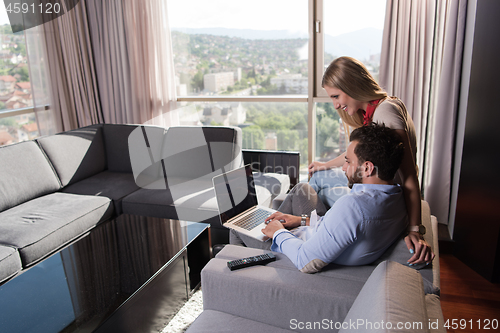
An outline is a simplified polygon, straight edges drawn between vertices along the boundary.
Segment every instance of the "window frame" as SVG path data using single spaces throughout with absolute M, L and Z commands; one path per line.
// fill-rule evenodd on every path
M 0 110 L 0 119 L 5 118 L 22 115 L 25 114 L 34 113 L 35 111 L 35 107 L 28 107 L 24 108 L 12 109 Z M 49 105 L 45 105 L 45 110 L 49 110 Z

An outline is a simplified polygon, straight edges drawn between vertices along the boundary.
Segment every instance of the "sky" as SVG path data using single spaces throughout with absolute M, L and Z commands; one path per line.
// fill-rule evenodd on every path
M 307 35 L 308 23 L 308 0 L 172 0 L 168 0 L 169 23 L 170 27 L 179 28 L 183 27 L 196 28 L 222 27 L 226 28 L 266 30 L 281 30 L 298 31 Z M 386 0 L 324 0 L 324 17 L 325 23 L 324 27 L 326 34 L 335 36 L 369 27 L 382 30 L 385 13 Z
M 292 32 L 301 32 L 307 36 L 308 18 L 308 0 L 167 0 L 170 27 L 208 28 L 213 27 L 219 27 L 241 29 L 272 30 L 288 30 Z M 334 36 L 369 27 L 383 29 L 386 0 L 324 0 L 324 27 L 326 34 Z M 0 24 L 10 23 L 2 1 L 0 9 Z
M 1 1 L 0 8 L 0 25 L 9 24 L 10 24 L 3 0 L 0 0 Z

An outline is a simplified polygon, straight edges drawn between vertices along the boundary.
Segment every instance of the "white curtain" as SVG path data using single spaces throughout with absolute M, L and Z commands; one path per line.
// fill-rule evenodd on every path
M 459 91 L 467 0 L 424 0 L 420 1 L 388 0 L 380 66 L 380 83 L 390 94 L 399 97 L 404 101 L 415 124 L 418 137 L 417 163 L 420 168 L 420 178 L 424 199 L 429 202 L 432 212 L 440 223 L 448 224 L 451 187 L 452 154 L 454 146 L 455 128 L 458 110 Z

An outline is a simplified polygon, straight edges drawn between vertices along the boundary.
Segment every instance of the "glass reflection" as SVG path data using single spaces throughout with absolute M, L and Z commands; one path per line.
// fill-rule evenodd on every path
M 65 332 L 94 330 L 116 309 L 149 281 L 195 238 L 208 226 L 202 223 L 193 223 L 156 218 L 122 215 L 116 219 L 100 225 L 87 236 L 43 261 L 9 281 L 0 286 L 0 326 L 4 332 Z M 184 277 L 179 280 L 182 285 L 182 295 L 187 298 L 188 288 L 186 288 L 187 278 L 183 272 Z M 179 283 L 172 287 L 179 289 Z M 179 294 L 178 290 L 172 293 Z

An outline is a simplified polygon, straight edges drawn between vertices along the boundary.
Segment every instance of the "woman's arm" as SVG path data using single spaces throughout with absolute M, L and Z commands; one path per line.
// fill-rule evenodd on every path
M 415 163 L 407 132 L 404 130 L 395 130 L 401 137 L 405 147 L 405 151 L 402 163 L 400 168 L 403 175 L 403 182 L 402 186 L 408 213 L 408 215 L 410 226 L 416 226 L 421 224 L 421 198 Z M 425 262 L 431 262 L 435 255 L 434 254 L 430 246 L 418 232 L 409 232 L 408 236 L 404 239 L 410 252 L 414 251 L 414 255 L 407 261 L 411 264 L 415 264 Z
M 333 159 L 326 162 L 321 162 L 315 161 L 310 164 L 308 168 L 309 175 L 312 176 L 312 174 L 318 171 L 331 169 L 335 167 L 340 167 L 344 164 L 345 160 L 345 153 L 346 155 L 345 151 L 344 153 L 340 155 Z

